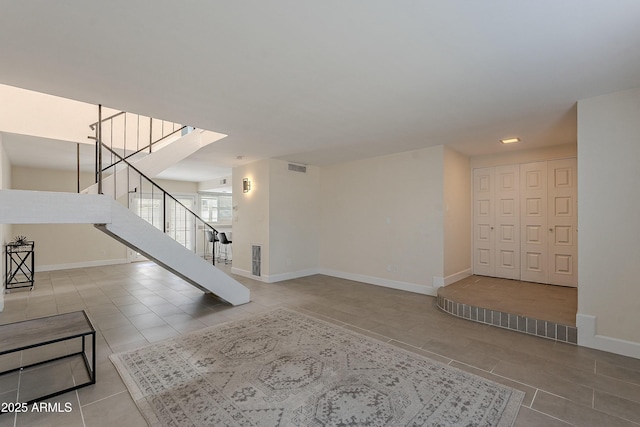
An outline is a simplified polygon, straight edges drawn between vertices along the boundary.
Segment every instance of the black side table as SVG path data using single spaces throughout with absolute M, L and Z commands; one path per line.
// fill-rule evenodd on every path
M 5 287 L 7 293 L 12 289 L 29 287 L 32 291 L 34 284 L 34 241 L 29 241 L 22 244 L 11 243 L 7 243 L 5 252 L 6 256 L 6 274 Z

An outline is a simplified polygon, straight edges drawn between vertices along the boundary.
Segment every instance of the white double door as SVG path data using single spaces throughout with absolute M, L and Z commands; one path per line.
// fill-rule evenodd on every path
M 576 158 L 476 169 L 474 171 L 474 217 L 473 258 L 474 274 L 577 287 L 577 177 Z

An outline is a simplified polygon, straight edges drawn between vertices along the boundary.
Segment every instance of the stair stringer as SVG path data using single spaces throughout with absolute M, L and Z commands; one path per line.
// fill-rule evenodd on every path
M 104 232 L 130 248 L 144 255 L 164 268 L 205 292 L 210 292 L 223 299 L 233 305 L 244 304 L 250 302 L 250 293 L 249 289 L 194 253 L 186 249 L 180 244 L 164 233 L 116 202 L 112 200 L 111 211 L 111 223 L 95 224 L 96 228 Z

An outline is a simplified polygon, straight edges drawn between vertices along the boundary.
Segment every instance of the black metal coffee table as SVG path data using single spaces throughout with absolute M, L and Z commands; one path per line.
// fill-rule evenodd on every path
M 0 326 L 0 356 L 21 351 L 49 345 L 56 343 L 77 339 L 81 339 L 81 349 L 77 351 L 27 365 L 14 367 L 0 373 L 0 376 L 17 371 L 21 371 L 38 365 L 42 365 L 66 358 L 81 356 L 90 381 L 79 384 L 75 384 L 70 387 L 30 399 L 26 402 L 21 402 L 28 404 L 46 399 L 96 383 L 96 332 L 90 320 L 84 311 L 73 312 L 17 322 Z M 90 362 L 87 353 L 87 346 L 86 339 L 88 335 L 92 337 Z

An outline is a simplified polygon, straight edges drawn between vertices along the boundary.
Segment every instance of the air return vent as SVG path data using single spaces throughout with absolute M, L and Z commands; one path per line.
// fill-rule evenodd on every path
M 297 172 L 306 173 L 306 166 L 298 165 L 289 163 L 288 166 L 288 170 Z
M 261 275 L 261 246 L 259 245 L 252 245 L 252 275 L 260 277 Z

